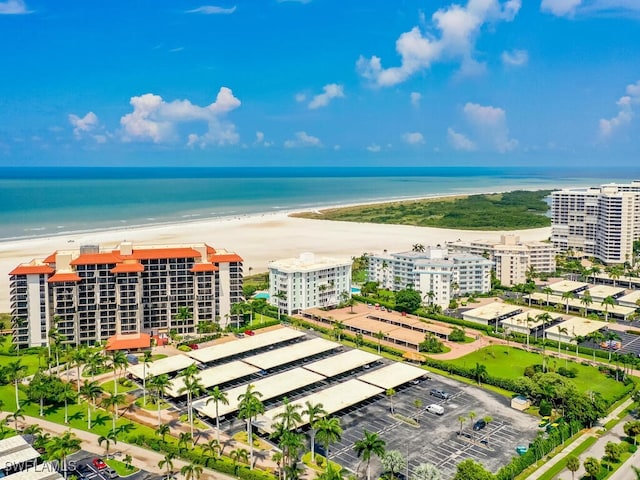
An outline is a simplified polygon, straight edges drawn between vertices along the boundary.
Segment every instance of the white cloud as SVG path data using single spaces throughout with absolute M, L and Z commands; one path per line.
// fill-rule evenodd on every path
M 526 65 L 528 61 L 528 52 L 524 50 L 515 50 L 511 51 L 504 51 L 501 55 L 501 59 L 504 65 L 517 67 Z
M 80 137 L 84 133 L 90 132 L 94 130 L 99 124 L 99 120 L 97 116 L 94 112 L 88 112 L 84 117 L 80 117 L 74 114 L 68 115 L 69 122 L 73 125 L 74 129 L 73 132 L 76 137 Z
M 422 95 L 418 92 L 411 92 L 410 96 L 411 104 L 415 107 L 419 106 Z
M 23 0 L 8 0 L 0 3 L 0 15 L 10 15 L 29 14 L 34 11 L 29 10 Z
M 295 133 L 295 139 L 286 140 L 284 143 L 285 148 L 311 147 L 322 147 L 322 144 L 319 138 L 309 135 L 305 131 L 300 131 Z
M 227 8 L 216 6 L 205 5 L 192 10 L 188 10 L 187 13 L 196 13 L 209 15 L 216 14 L 233 14 L 236 10 L 236 6 L 231 7 Z
M 637 0 L 542 0 L 541 5 L 541 11 L 550 13 L 556 16 L 572 17 L 578 15 L 585 15 L 601 13 L 605 13 L 609 15 L 625 15 L 631 12 L 640 12 L 640 2 Z
M 400 35 L 396 42 L 396 50 L 401 58 L 400 66 L 383 69 L 381 59 L 375 55 L 368 59 L 361 55 L 356 64 L 359 73 L 374 84 L 381 87 L 392 86 L 402 82 L 417 72 L 430 68 L 432 64 L 442 61 L 460 61 L 462 74 L 476 74 L 484 70 L 484 65 L 473 59 L 473 52 L 476 40 L 483 25 L 503 21 L 512 21 L 520 8 L 521 0 L 509 0 L 503 3 L 498 0 L 468 0 L 465 7 L 455 4 L 437 11 L 431 17 L 433 28 L 439 35 L 424 34 L 418 26 Z
M 463 109 L 468 121 L 476 133 L 478 140 L 484 143 L 502 153 L 515 149 L 518 144 L 517 140 L 509 138 L 509 132 L 506 121 L 506 112 L 501 108 L 490 106 L 484 106 L 477 104 L 467 103 Z
M 423 144 L 425 143 L 424 138 L 422 134 L 418 132 L 407 132 L 402 135 L 402 137 L 403 141 L 409 144 L 414 145 Z
M 381 151 L 381 146 L 377 144 L 374 143 L 366 147 L 366 150 L 373 153 L 376 153 Z
M 476 150 L 476 146 L 474 142 L 469 139 L 463 134 L 457 132 L 451 128 L 448 128 L 447 135 L 448 133 L 448 139 L 450 143 L 456 150 L 471 151 Z
M 294 98 L 295 98 L 295 101 L 299 103 L 305 102 L 307 98 L 306 94 L 302 93 L 297 93 Z
M 599 126 L 600 136 L 605 139 L 611 137 L 616 130 L 631 123 L 635 114 L 634 113 L 634 105 L 640 104 L 640 80 L 633 84 L 631 84 L 626 87 L 625 95 L 620 98 L 616 103 L 618 106 L 618 113 L 615 117 L 608 119 L 600 119 Z
M 188 100 L 175 100 L 167 103 L 161 96 L 149 93 L 131 98 L 130 103 L 133 107 L 133 111 L 121 117 L 122 137 L 124 141 L 151 141 L 155 143 L 165 143 L 180 141 L 179 126 L 199 123 L 201 128 L 204 123 L 206 130 L 203 134 L 189 133 L 187 142 L 188 146 L 198 146 L 202 147 L 212 144 L 220 145 L 237 143 L 239 138 L 234 125 L 223 118 L 229 112 L 239 107 L 241 103 L 228 87 L 221 87 L 214 102 L 207 106 L 201 107 L 193 104 Z
M 344 86 L 333 83 L 332 84 L 328 84 L 323 87 L 323 93 L 314 96 L 308 106 L 310 109 L 314 109 L 322 107 L 327 106 L 332 99 L 337 98 L 345 98 L 343 87 Z
M 273 142 L 267 141 L 265 140 L 265 136 L 263 132 L 259 131 L 256 132 L 256 137 L 255 144 L 257 145 L 261 145 L 265 147 L 269 147 L 273 145 Z

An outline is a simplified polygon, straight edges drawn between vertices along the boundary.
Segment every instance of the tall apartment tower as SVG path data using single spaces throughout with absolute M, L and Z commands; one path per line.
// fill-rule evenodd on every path
M 640 181 L 634 181 L 629 184 L 611 184 L 603 185 L 598 188 L 574 189 L 565 189 L 552 193 L 552 242 L 559 251 L 575 250 L 597 258 L 607 264 L 621 263 L 632 260 L 633 242 L 640 238 Z
M 117 334 L 144 332 L 158 335 L 174 329 L 181 334 L 195 332 L 200 322 L 218 322 L 222 328 L 229 324 L 232 304 L 242 301 L 243 274 L 241 257 L 234 253 L 215 249 L 204 243 L 187 245 L 134 247 L 131 242 L 123 242 L 117 248 L 101 250 L 99 246 L 82 246 L 79 250 L 57 251 L 43 259 L 20 265 L 10 272 L 10 292 L 11 312 L 14 325 L 14 341 L 22 347 L 47 345 L 51 328 L 56 328 L 63 338 L 63 342 L 73 344 L 95 344 Z M 185 307 L 189 310 L 190 318 L 181 318 L 180 312 Z

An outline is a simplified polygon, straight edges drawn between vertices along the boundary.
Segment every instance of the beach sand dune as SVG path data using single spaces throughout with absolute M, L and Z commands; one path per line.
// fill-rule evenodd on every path
M 358 256 L 365 252 L 371 253 L 390 252 L 409 250 L 416 243 L 431 246 L 457 240 L 496 239 L 504 232 L 491 232 L 456 230 L 422 227 L 313 220 L 289 217 L 285 212 L 226 219 L 215 219 L 176 224 L 113 230 L 16 241 L 0 242 L 0 312 L 9 312 L 9 272 L 19 264 L 38 258 L 43 258 L 58 250 L 76 249 L 85 244 L 99 245 L 103 248 L 115 247 L 124 240 L 140 245 L 183 244 L 205 242 L 216 248 L 221 248 L 236 252 L 244 258 L 244 274 L 266 271 L 268 262 L 277 259 L 295 256 L 306 251 L 328 256 L 343 257 Z M 522 240 L 544 240 L 550 237 L 550 227 L 509 232 L 520 235 Z

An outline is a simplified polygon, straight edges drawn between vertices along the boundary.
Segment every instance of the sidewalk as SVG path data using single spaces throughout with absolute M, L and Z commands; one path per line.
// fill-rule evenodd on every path
M 633 403 L 633 399 L 627 399 L 606 417 L 600 420 L 596 426 L 580 435 L 569 447 L 565 448 L 562 452 L 550 459 L 543 465 L 534 472 L 528 476 L 528 480 L 536 480 L 558 463 L 565 461 L 570 452 L 589 436 L 595 436 L 599 426 L 604 425 L 613 419 L 617 418 L 619 414 L 627 408 Z M 584 468 L 581 462 L 590 455 L 600 459 L 604 454 L 604 448 L 607 442 L 611 441 L 620 442 L 622 429 L 625 421 L 621 420 L 614 428 L 599 438 L 595 444 L 590 447 L 587 451 L 580 455 L 581 463 L 580 469 L 577 473 L 577 478 L 581 478 L 580 475 L 584 474 Z M 571 480 L 571 473 L 565 469 L 555 478 L 565 480 Z

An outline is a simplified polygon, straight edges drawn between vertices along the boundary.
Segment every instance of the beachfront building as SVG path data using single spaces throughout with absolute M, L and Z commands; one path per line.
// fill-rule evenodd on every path
M 481 256 L 462 253 L 450 254 L 446 248 L 437 248 L 427 247 L 424 252 L 414 251 L 369 256 L 368 273 L 368 280 L 378 282 L 381 289 L 400 290 L 410 286 L 421 292 L 425 303 L 438 305 L 444 308 L 448 306 L 452 295 L 460 294 L 485 293 L 491 289 L 490 274 L 492 262 Z
M 50 329 L 55 328 L 61 334 L 64 343 L 79 344 L 94 344 L 115 335 L 143 332 L 164 337 L 173 330 L 180 334 L 194 333 L 201 322 L 217 322 L 224 328 L 231 320 L 231 306 L 242 300 L 243 270 L 241 257 L 234 253 L 215 249 L 204 243 L 185 245 L 159 246 L 135 246 L 130 242 L 123 242 L 114 248 L 85 245 L 76 250 L 57 251 L 43 259 L 20 265 L 10 272 L 10 293 L 11 313 L 14 325 L 14 341 L 22 347 L 48 345 Z
M 556 249 L 553 244 L 547 242 L 533 241 L 521 241 L 519 236 L 510 234 L 501 235 L 499 240 L 456 241 L 447 243 L 447 247 L 451 253 L 465 253 L 484 256 L 493 262 L 496 277 L 502 285 L 509 286 L 525 283 L 528 275 L 535 272 L 537 274 L 555 272 L 556 268 Z
M 634 181 L 629 184 L 609 184 L 594 188 L 560 190 L 552 193 L 552 242 L 559 251 L 568 251 L 581 252 L 588 256 L 592 256 L 607 264 L 631 262 L 633 253 L 633 241 L 640 239 L 640 181 Z
M 348 259 L 340 259 L 316 256 L 312 253 L 307 252 L 295 257 L 270 262 L 268 266 L 270 282 L 269 301 L 272 305 L 276 306 L 283 312 L 289 315 L 311 308 L 317 308 L 334 307 L 351 296 L 351 279 L 352 261 Z

